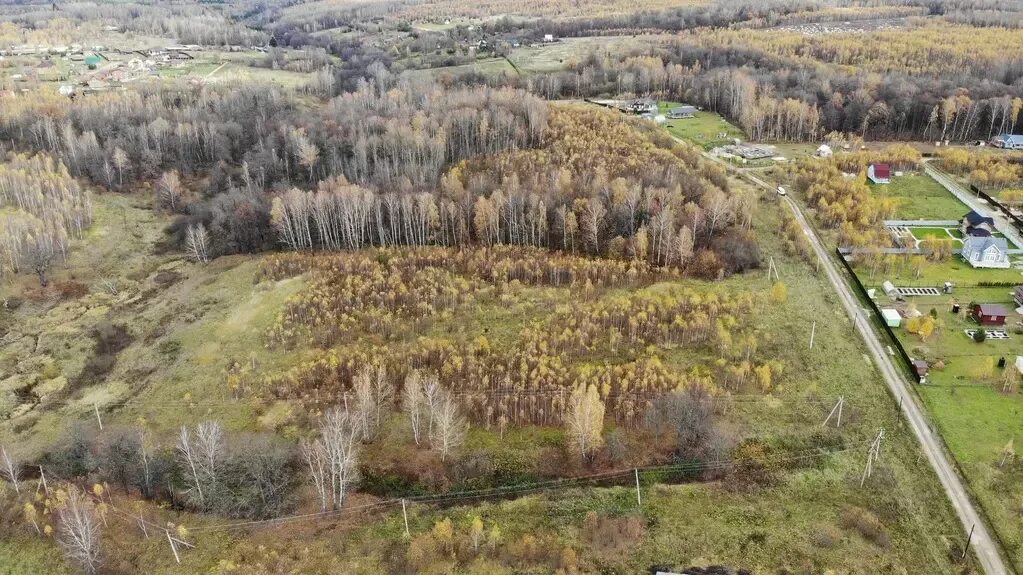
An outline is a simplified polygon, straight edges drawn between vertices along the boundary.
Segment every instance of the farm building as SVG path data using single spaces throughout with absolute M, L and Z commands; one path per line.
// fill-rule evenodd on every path
M 889 184 L 891 181 L 891 168 L 889 164 L 877 163 L 879 164 L 872 164 L 868 167 L 867 176 L 874 184 Z
M 971 211 L 962 217 L 960 229 L 964 236 L 983 237 L 990 236 L 995 229 L 993 217 L 984 216 L 976 211 Z
M 971 315 L 975 321 L 982 325 L 996 325 L 1000 326 L 1005 324 L 1007 313 L 1006 309 L 1002 306 L 998 304 L 974 304 L 971 310 Z
M 975 268 L 1009 268 L 1011 264 L 1009 259 L 1007 242 L 1004 238 L 967 236 L 964 241 L 961 253 L 963 259 Z
M 816 150 L 815 154 L 817 157 L 824 158 L 829 158 L 833 156 L 833 151 L 831 147 L 827 144 L 823 144 Z
M 631 101 L 626 104 L 626 111 L 636 114 L 656 114 L 658 110 L 658 106 L 657 101 L 650 98 L 641 98 Z
M 1002 134 L 995 137 L 989 142 L 991 146 L 1004 149 L 1017 150 L 1023 150 L 1023 135 Z
M 895 328 L 900 327 L 902 318 L 899 312 L 893 308 L 882 308 L 881 310 L 882 316 L 887 326 Z
M 695 117 L 697 110 L 695 106 L 680 106 L 671 108 L 668 113 L 668 118 L 673 119 L 686 119 Z

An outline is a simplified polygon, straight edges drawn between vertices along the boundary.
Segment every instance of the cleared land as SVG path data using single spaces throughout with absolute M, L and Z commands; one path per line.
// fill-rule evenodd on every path
M 874 192 L 887 197 L 897 198 L 899 204 L 896 210 L 896 219 L 956 220 L 960 218 L 970 210 L 937 182 L 924 173 L 908 173 L 902 176 L 893 177 L 891 183 L 887 185 L 870 184 Z
M 741 130 L 716 113 L 708 111 L 698 111 L 694 118 L 680 119 L 667 119 L 665 128 L 674 136 L 691 142 L 704 148 L 708 148 L 730 142 L 734 138 L 744 139 L 745 136 Z M 672 108 L 683 104 L 672 102 L 663 101 L 658 103 L 660 112 L 665 114 Z

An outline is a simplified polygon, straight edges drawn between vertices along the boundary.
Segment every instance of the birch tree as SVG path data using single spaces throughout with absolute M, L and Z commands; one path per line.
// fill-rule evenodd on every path
M 452 452 L 460 447 L 464 441 L 467 423 L 460 413 L 456 402 L 449 392 L 444 392 L 435 417 L 435 424 L 433 429 L 432 446 L 440 452 L 444 461 Z
M 576 450 L 584 460 L 592 461 L 596 451 L 602 444 L 602 433 L 605 408 L 604 404 L 595 385 L 581 385 L 573 391 L 569 401 L 569 408 L 566 417 L 566 428 Z
M 417 446 L 421 444 L 421 426 L 423 413 L 426 400 L 423 390 L 423 375 L 418 371 L 412 371 L 406 377 L 403 392 L 403 408 L 409 419 L 410 425 L 414 440 Z
M 61 504 L 58 513 L 59 525 L 58 540 L 66 555 L 72 562 L 78 565 L 89 575 L 97 574 L 100 564 L 100 526 L 95 507 L 86 494 L 73 485 L 68 485 L 65 499 Z
M 209 262 L 209 235 L 204 225 L 201 222 L 197 225 L 189 225 L 186 232 L 186 248 L 191 258 L 199 263 L 205 264 Z
M 19 481 L 19 465 L 4 447 L 0 447 L 0 465 L 4 474 L 13 486 L 16 494 L 20 494 Z
M 342 506 L 346 494 L 357 485 L 359 478 L 359 461 L 361 450 L 359 424 L 349 411 L 336 407 L 323 416 L 319 431 L 322 447 L 328 473 L 332 508 L 336 510 Z

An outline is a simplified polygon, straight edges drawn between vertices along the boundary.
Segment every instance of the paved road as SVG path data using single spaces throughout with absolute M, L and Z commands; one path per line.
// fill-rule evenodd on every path
M 867 317 L 842 274 L 829 256 L 829 252 L 795 201 L 790 197 L 783 197 L 784 201 L 792 211 L 821 262 L 822 266 L 854 324 L 867 346 L 893 396 L 898 400 L 911 427 L 963 525 L 967 532 L 974 528 L 972 543 L 973 549 L 986 575 L 1007 575 L 1011 572 L 1002 558 L 999 548 L 966 490 L 938 436 L 931 429 L 919 404 L 910 389 L 910 385 L 886 351 L 885 346 L 871 328 Z M 773 193 L 775 188 L 749 172 L 734 172 Z M 964 202 L 972 208 L 972 203 Z M 724 162 L 718 162 L 728 168 Z
M 925 171 L 945 188 L 971 209 L 988 216 L 994 218 L 996 229 L 1006 236 L 1015 245 L 1023 248 L 1023 237 L 1015 226 L 999 209 L 990 205 L 955 181 L 951 176 L 925 162 Z

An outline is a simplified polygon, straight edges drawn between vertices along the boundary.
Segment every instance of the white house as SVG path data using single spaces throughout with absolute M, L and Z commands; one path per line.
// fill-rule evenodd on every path
M 970 236 L 965 238 L 961 254 L 964 260 L 968 262 L 973 268 L 1009 268 L 1010 264 L 1007 241 L 1003 238 L 986 236 L 982 237 Z
M 994 147 L 1013 150 L 1019 150 L 1023 149 L 1023 135 L 1004 134 L 994 137 L 989 143 Z

